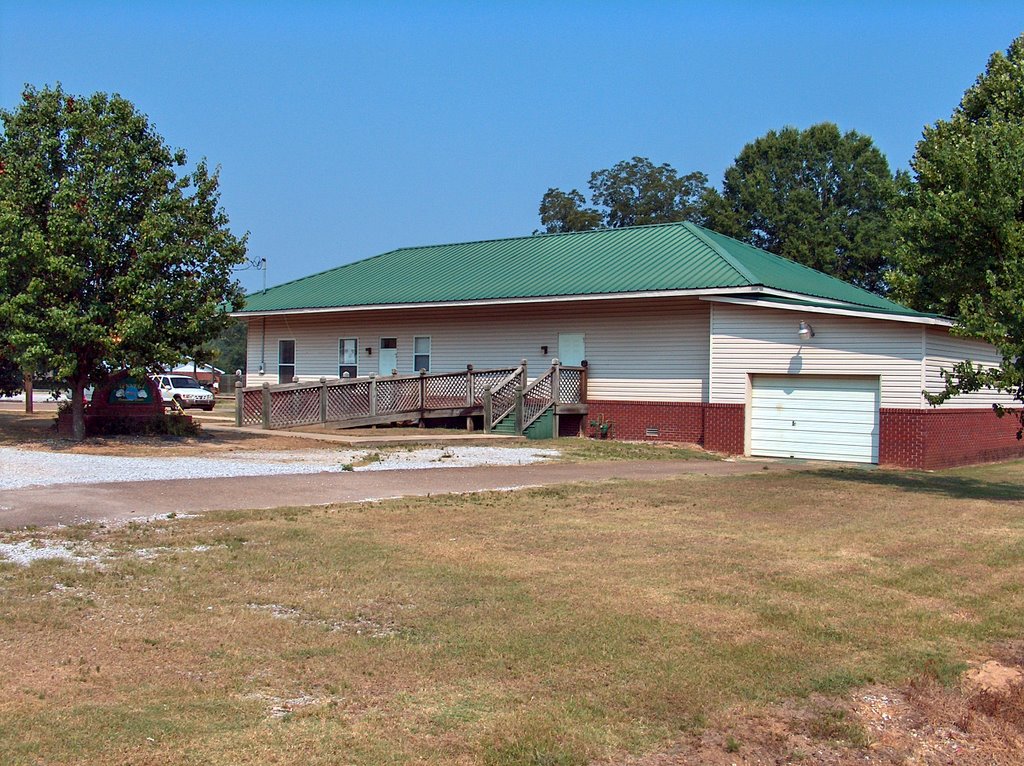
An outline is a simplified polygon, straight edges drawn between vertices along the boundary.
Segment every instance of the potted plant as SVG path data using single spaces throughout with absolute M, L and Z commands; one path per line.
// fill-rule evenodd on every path
M 594 438 L 607 439 L 613 427 L 613 422 L 602 413 L 597 416 L 598 417 L 589 421 L 590 425 L 594 430 Z

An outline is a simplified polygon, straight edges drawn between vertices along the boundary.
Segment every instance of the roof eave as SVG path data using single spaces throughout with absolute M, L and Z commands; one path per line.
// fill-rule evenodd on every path
M 828 314 L 943 327 L 950 328 L 956 325 L 955 321 L 946 318 L 915 314 L 899 314 L 873 310 L 869 307 L 859 308 L 846 307 L 839 305 L 832 307 L 777 303 L 770 301 L 770 295 L 766 294 L 769 300 L 754 300 L 724 296 L 702 296 L 702 300 L 718 303 L 724 303 L 799 312 Z M 782 297 L 801 297 L 805 299 L 809 296 L 798 296 L 791 294 Z
M 675 297 L 700 297 L 710 295 L 759 294 L 765 291 L 761 285 L 745 285 L 743 286 L 647 291 L 619 293 L 586 294 L 551 296 L 537 296 L 395 304 L 380 304 L 349 306 L 331 306 L 231 312 L 231 316 L 239 318 L 286 315 L 388 310 L 407 310 L 496 305 L 573 302 L 585 301 Z

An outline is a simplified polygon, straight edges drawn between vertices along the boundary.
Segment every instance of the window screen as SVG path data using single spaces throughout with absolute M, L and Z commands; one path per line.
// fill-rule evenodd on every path
M 429 336 L 420 336 L 414 338 L 414 363 L 413 365 L 414 371 L 426 370 L 430 371 L 431 338 Z
M 278 375 L 279 383 L 288 383 L 292 382 L 295 376 L 295 340 L 279 340 Z
M 346 373 L 351 377 L 357 377 L 358 373 L 358 359 L 357 355 L 358 343 L 358 339 L 352 338 L 343 338 L 339 340 L 339 377 L 344 377 Z

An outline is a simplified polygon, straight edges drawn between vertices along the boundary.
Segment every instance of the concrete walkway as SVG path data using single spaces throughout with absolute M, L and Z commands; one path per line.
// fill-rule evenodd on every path
M 193 513 L 212 510 L 258 509 L 378 500 L 386 498 L 470 492 L 617 479 L 648 480 L 666 479 L 688 474 L 723 476 L 792 470 L 793 464 L 743 460 L 739 461 L 667 460 L 663 461 L 622 461 L 538 464 L 521 466 L 493 466 L 301 475 L 128 482 L 97 484 L 68 484 L 0 491 L 0 529 L 102 521 L 123 521 L 170 513 Z

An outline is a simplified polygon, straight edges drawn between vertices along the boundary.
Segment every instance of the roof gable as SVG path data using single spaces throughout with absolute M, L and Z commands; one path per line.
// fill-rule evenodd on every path
M 248 295 L 245 312 L 463 302 L 489 300 L 643 293 L 666 291 L 724 289 L 757 286 L 871 307 L 908 311 L 904 307 L 842 281 L 690 223 L 676 223 L 398 249 Z

